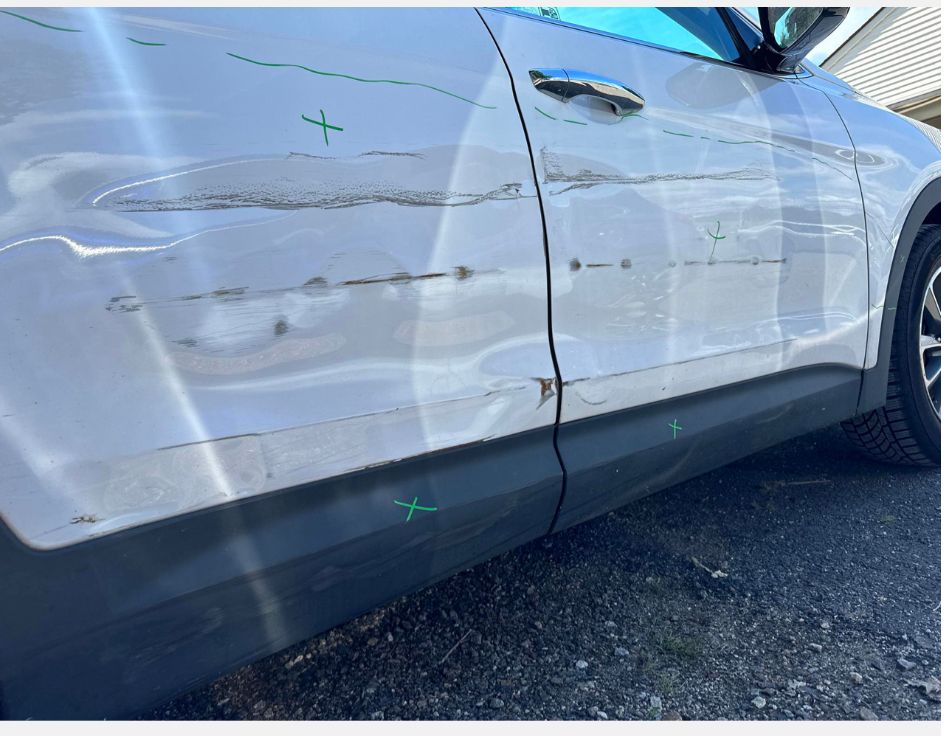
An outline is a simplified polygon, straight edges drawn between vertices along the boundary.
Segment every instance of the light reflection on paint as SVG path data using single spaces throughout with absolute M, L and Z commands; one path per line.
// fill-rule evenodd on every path
M 139 180 L 109 189 L 96 196 L 91 202 L 94 207 L 100 200 L 116 192 L 136 187 L 163 181 L 187 175 L 209 170 L 230 166 L 246 163 L 255 161 L 253 159 L 242 159 L 231 161 L 198 167 L 163 175 Z
M 78 257 L 83 258 L 131 253 L 145 253 L 163 251 L 177 246 L 192 239 L 215 232 L 253 226 L 260 224 L 255 222 L 235 225 L 229 225 L 203 230 L 162 244 L 150 245 L 117 244 L 101 245 L 93 245 L 82 243 L 66 235 L 56 234 L 35 236 L 15 241 L 4 246 L 0 247 L 0 254 L 16 247 L 44 241 L 56 241 L 61 242 L 68 246 Z M 285 215 L 276 219 L 284 219 Z

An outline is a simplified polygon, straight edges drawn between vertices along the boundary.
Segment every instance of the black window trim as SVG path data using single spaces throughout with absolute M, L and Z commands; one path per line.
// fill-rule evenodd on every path
M 743 37 L 736 28 L 734 18 L 727 12 L 728 8 L 716 7 L 716 10 L 737 48 L 740 54 L 738 61 L 749 63 L 751 50 L 747 45 Z
M 730 67 L 776 79 L 795 79 L 804 68 L 791 72 L 774 72 L 756 67 L 751 64 L 748 57 L 743 54 L 746 44 L 732 25 L 727 22 L 728 18 L 721 7 L 714 8 L 720 13 L 726 28 L 741 54 L 737 60 L 731 61 L 709 57 L 693 52 L 689 52 L 638 39 L 634 39 L 602 30 L 574 24 L 547 16 L 521 11 L 508 7 L 497 7 L 489 6 L 480 9 L 506 14 L 539 22 L 544 22 L 629 43 L 672 53 L 705 62 Z

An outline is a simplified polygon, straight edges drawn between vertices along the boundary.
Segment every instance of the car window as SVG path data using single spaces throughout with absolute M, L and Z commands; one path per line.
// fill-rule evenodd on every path
M 759 27 L 759 16 L 756 8 L 744 8 L 727 7 L 720 9 L 730 18 L 737 33 L 741 38 L 747 49 L 754 49 L 762 42 L 763 37 Z
M 670 8 L 636 7 L 515 7 L 516 11 L 562 21 L 571 24 L 685 52 L 725 61 L 736 61 L 741 55 L 724 21 L 715 8 L 684 7 Z

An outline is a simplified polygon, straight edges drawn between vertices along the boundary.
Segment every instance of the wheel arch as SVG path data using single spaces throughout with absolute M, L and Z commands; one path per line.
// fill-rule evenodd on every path
M 922 224 L 939 224 L 941 220 L 940 217 L 940 202 L 938 201 L 937 203 L 925 217 Z M 938 188 L 939 186 L 939 179 L 938 181 Z
M 940 223 L 941 180 L 939 176 L 927 184 L 915 200 L 906 218 L 898 239 L 885 293 L 885 304 L 897 304 L 906 264 L 918 232 L 923 225 Z M 858 415 L 883 406 L 886 400 L 888 375 L 896 310 L 885 310 L 882 316 L 877 361 L 873 367 L 864 371 L 857 410 Z

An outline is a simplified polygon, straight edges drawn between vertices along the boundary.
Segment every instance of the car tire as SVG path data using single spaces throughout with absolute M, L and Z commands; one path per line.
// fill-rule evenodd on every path
M 886 401 L 882 407 L 842 423 L 847 436 L 865 454 L 874 459 L 898 464 L 933 467 L 940 465 L 940 272 L 941 266 L 940 225 L 926 225 L 921 227 L 907 262 L 898 301 L 891 348 Z

